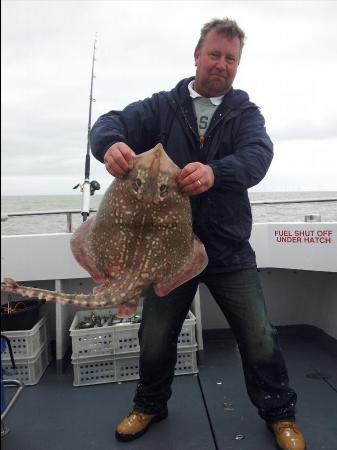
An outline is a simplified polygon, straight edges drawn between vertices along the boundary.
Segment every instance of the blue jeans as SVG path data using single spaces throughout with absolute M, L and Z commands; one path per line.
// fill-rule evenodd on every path
M 287 369 L 279 346 L 277 331 L 270 323 L 267 315 L 264 297 L 256 267 L 236 272 L 211 274 L 203 274 L 193 279 L 169 293 L 166 297 L 158 298 L 151 288 L 144 301 L 142 321 L 139 332 L 140 350 L 140 380 L 138 384 L 134 401 L 136 409 L 149 413 L 157 413 L 167 408 L 167 402 L 171 395 L 171 389 L 177 357 L 177 341 L 184 321 L 193 301 L 199 282 L 203 282 L 208 288 L 227 319 L 236 338 L 241 356 L 247 391 L 252 403 L 257 407 L 259 415 L 269 424 L 278 420 L 295 418 L 296 393 L 289 387 Z

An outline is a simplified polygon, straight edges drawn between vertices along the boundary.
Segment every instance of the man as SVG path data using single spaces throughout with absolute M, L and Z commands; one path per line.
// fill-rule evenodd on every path
M 165 297 L 158 299 L 151 288 L 144 300 L 142 322 L 139 333 L 140 347 L 140 380 L 137 387 L 133 411 L 116 427 L 117 440 L 126 441 L 138 438 L 154 423 L 167 417 L 167 402 L 170 397 L 177 355 L 177 340 L 184 320 L 193 300 L 199 281 L 205 283 L 225 315 L 236 337 L 241 355 L 247 390 L 251 400 L 273 433 L 281 449 L 304 450 L 304 440 L 295 423 L 296 393 L 289 387 L 287 371 L 278 342 L 277 333 L 267 318 L 264 299 L 257 272 L 255 255 L 249 243 L 252 221 L 247 189 L 258 183 L 265 176 L 273 156 L 272 144 L 266 132 L 263 118 L 257 106 L 250 102 L 247 93 L 232 88 L 241 56 L 245 35 L 235 21 L 215 19 L 202 27 L 200 38 L 194 53 L 196 70 L 195 77 L 182 80 L 171 92 L 159 92 L 148 99 L 130 104 L 121 112 L 113 111 L 100 117 L 91 131 L 91 145 L 94 156 L 105 164 L 107 170 L 115 177 L 121 177 L 133 167 L 134 152 L 141 153 L 161 142 L 172 160 L 182 169 L 178 181 L 181 191 L 191 198 L 194 231 L 204 244 L 209 258 L 209 264 L 203 273 L 173 291 Z

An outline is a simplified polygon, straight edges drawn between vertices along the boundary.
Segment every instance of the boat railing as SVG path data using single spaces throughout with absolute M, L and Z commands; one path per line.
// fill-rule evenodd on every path
M 22 212 L 17 212 L 1 213 L 1 222 L 4 222 L 12 218 L 19 217 L 37 216 L 56 215 L 65 215 L 67 223 L 66 232 L 73 232 L 73 214 L 81 214 L 81 209 L 63 209 L 61 210 L 30 211 Z M 337 202 L 337 197 L 328 197 L 324 198 L 294 199 L 263 200 L 251 200 L 250 203 L 252 206 L 285 204 L 308 203 Z M 316 214 L 312 215 L 305 215 L 305 221 L 309 222 L 312 221 L 320 221 L 320 216 Z M 94 213 L 98 210 L 91 208 L 89 214 Z
M 20 217 L 40 216 L 57 215 L 66 215 L 66 221 L 67 225 L 66 230 L 68 232 L 73 232 L 73 214 L 81 214 L 81 209 L 63 209 L 61 210 L 53 210 L 35 211 L 17 212 L 13 212 L 1 214 L 1 222 L 5 222 L 11 218 Z M 93 209 L 91 208 L 88 214 L 95 213 L 98 209 Z

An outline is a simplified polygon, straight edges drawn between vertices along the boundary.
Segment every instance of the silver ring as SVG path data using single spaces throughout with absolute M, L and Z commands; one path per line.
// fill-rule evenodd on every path
M 198 185 L 201 186 L 202 184 L 200 180 L 197 180 Z

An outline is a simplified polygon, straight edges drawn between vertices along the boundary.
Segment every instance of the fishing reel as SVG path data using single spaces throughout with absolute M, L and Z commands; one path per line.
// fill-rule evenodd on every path
M 94 195 L 94 194 L 96 190 L 100 190 L 100 186 L 101 187 L 99 183 L 95 180 L 94 180 L 90 182 L 90 195 Z
M 100 185 L 96 180 L 94 180 L 90 182 L 90 194 L 91 196 L 94 195 L 95 191 L 100 189 L 101 186 Z M 80 189 L 82 193 L 84 188 L 84 183 L 82 184 L 81 185 L 80 183 L 73 187 L 73 189 L 81 188 Z

